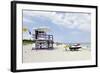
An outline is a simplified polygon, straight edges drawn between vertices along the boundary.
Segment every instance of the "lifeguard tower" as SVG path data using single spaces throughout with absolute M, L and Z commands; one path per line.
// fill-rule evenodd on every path
M 45 27 L 43 27 L 35 29 L 35 34 L 33 34 L 33 35 L 35 39 L 34 38 L 35 42 L 35 49 L 53 49 L 53 35 L 50 35 L 46 33 L 50 30 L 49 29 Z

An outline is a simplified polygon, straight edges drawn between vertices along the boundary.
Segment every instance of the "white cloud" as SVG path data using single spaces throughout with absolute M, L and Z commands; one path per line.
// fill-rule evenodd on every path
M 63 27 L 74 29 L 74 28 L 77 29 L 84 31 L 90 31 L 91 23 L 90 19 L 90 15 L 86 14 L 81 14 L 71 13 L 67 13 L 66 12 L 65 17 L 63 20 L 61 17 L 57 17 L 57 15 L 55 19 L 53 19 L 53 22 L 61 26 L 65 26 Z
M 59 12 L 61 13 L 57 12 L 50 12 L 36 11 L 24 11 L 23 15 L 24 13 L 24 16 L 28 17 L 27 16 L 31 17 L 29 18 L 36 16 L 44 17 L 49 19 L 54 23 L 62 27 L 73 29 L 76 28 L 74 29 L 78 29 L 84 31 L 88 31 L 86 32 L 90 31 L 91 23 L 91 19 L 90 14 L 82 13 L 63 13 Z M 28 21 L 27 19 L 26 21 Z

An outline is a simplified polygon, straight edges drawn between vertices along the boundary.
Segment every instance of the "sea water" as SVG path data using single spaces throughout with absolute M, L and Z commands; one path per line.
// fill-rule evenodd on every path
M 81 43 L 81 45 L 80 46 L 87 49 L 91 49 L 91 43 Z

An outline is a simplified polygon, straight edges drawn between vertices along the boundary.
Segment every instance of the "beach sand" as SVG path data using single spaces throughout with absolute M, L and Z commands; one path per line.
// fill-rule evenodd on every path
M 32 50 L 32 44 L 29 45 L 23 45 L 23 51 L 22 55 L 23 53 L 23 58 L 22 59 L 23 63 L 27 63 L 42 62 L 48 62 L 63 61 L 76 61 L 83 60 L 87 60 L 91 59 L 91 50 L 86 48 L 80 48 L 80 50 L 78 51 L 70 51 L 69 48 L 66 52 L 63 46 L 65 45 L 60 45 L 58 46 L 54 45 L 55 48 L 52 50 Z

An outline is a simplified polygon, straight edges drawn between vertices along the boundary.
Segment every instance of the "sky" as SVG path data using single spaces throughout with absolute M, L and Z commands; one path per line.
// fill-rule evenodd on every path
M 34 30 L 32 30 L 40 27 L 46 27 L 50 29 L 51 30 L 47 33 L 53 35 L 55 43 L 56 42 L 70 43 L 81 42 L 89 42 L 91 41 L 90 37 L 91 39 L 91 14 L 89 13 L 72 12 L 65 12 L 49 11 L 39 11 L 27 10 L 23 10 L 23 28 L 27 28 L 29 30 L 33 33 L 34 33 Z M 27 39 L 31 38 L 31 35 L 27 32 L 23 32 L 23 38 L 27 38 Z

